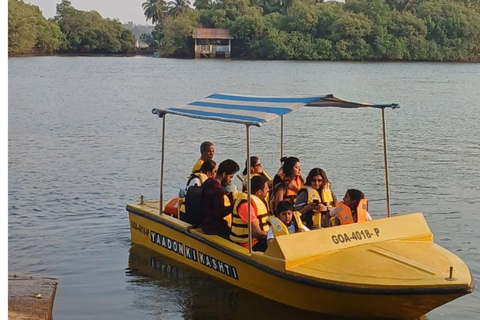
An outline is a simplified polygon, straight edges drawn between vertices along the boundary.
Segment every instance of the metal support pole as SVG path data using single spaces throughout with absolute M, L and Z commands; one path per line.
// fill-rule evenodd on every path
M 162 215 L 163 198 L 163 194 L 164 174 L 164 168 L 165 148 L 165 139 L 166 115 L 164 112 L 163 116 L 162 137 L 162 150 L 161 163 L 160 184 L 160 197 L 159 210 L 159 214 Z
M 250 127 L 251 126 L 247 125 L 247 202 L 248 210 L 247 208 L 248 218 L 248 251 L 251 255 L 252 251 L 252 220 L 250 216 L 250 212 L 252 200 L 252 182 L 250 179 Z
M 250 175 L 251 177 L 250 169 L 251 171 L 250 154 L 250 138 L 249 125 L 246 125 L 247 150 L 247 202 L 248 210 L 247 208 L 248 218 L 248 231 L 249 251 L 250 255 L 252 252 L 252 238 L 251 217 L 251 182 Z
M 383 137 L 384 155 L 385 171 L 385 175 L 386 191 L 387 211 L 387 217 L 391 217 L 390 206 L 389 183 L 388 167 L 387 154 L 387 146 L 386 135 L 385 114 L 385 107 L 382 107 L 382 117 Z
M 285 117 L 281 116 L 281 143 L 280 150 L 281 154 L 280 158 L 283 158 L 284 152 L 284 118 Z

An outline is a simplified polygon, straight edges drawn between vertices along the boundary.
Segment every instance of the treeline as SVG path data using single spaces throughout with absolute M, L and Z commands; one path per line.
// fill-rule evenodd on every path
M 183 57 L 193 57 L 192 29 L 197 27 L 216 28 L 226 28 L 234 38 L 232 50 L 232 57 L 254 59 L 342 60 L 397 60 L 420 61 L 480 61 L 480 0 L 348 0 L 344 3 L 313 0 L 218 0 L 214 2 L 210 0 L 195 0 L 193 10 L 189 5 L 188 0 L 175 0 L 167 3 L 162 0 L 148 0 L 142 4 L 146 17 L 157 25 L 151 34 L 143 35 L 143 40 L 158 48 L 162 56 Z
M 27 4 L 20 0 L 9 0 L 8 9 L 8 54 L 47 53 L 80 53 L 84 54 L 95 53 L 111 54 L 116 53 L 132 53 L 135 49 L 135 38 L 132 32 L 123 27 L 118 20 L 103 19 L 97 11 L 82 11 L 74 9 L 69 1 L 65 0 L 58 4 L 55 19 L 45 19 L 37 6 Z

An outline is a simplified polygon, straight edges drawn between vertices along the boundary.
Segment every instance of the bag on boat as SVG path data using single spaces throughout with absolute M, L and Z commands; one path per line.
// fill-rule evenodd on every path
M 185 199 L 185 214 L 181 214 L 181 220 L 191 224 L 194 226 L 198 226 L 200 224 L 202 217 L 202 196 L 203 192 L 201 186 L 191 186 L 186 194 Z

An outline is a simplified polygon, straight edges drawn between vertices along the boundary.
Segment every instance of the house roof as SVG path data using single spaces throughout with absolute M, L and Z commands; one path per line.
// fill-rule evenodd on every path
M 229 33 L 228 29 L 212 28 L 194 28 L 192 34 L 193 39 L 233 39 L 233 38 Z

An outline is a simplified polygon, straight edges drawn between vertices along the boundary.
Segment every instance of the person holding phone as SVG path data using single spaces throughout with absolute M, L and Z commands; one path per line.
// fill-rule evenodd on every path
M 302 215 L 302 220 L 304 220 L 307 227 L 311 229 L 314 228 L 318 228 L 325 225 L 323 221 L 328 212 L 329 208 L 334 206 L 336 202 L 336 195 L 331 191 L 329 182 L 325 172 L 319 168 L 314 168 L 308 174 L 305 185 L 300 190 L 297 196 L 297 200 L 294 206 L 294 211 L 299 211 Z

